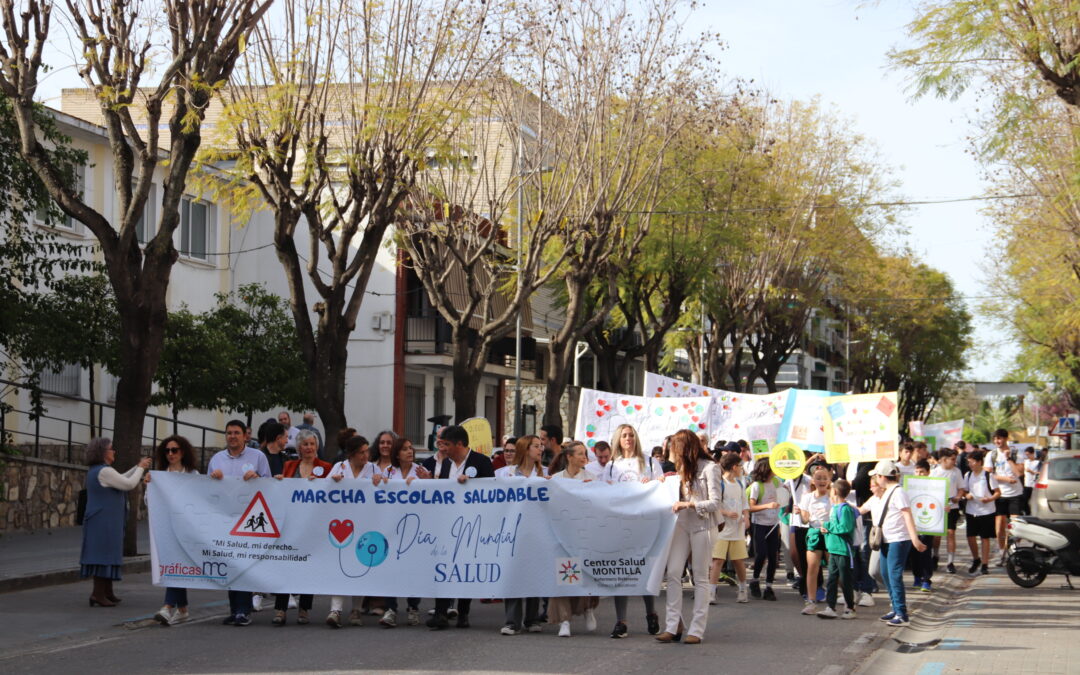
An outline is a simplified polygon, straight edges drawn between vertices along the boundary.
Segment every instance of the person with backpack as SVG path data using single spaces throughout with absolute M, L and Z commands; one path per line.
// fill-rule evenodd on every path
M 992 475 L 988 469 L 984 469 L 984 452 L 975 451 L 968 454 L 968 461 L 971 471 L 966 477 L 962 487 L 966 495 L 966 527 L 969 546 L 973 561 L 967 573 L 974 575 L 981 569 L 982 574 L 989 574 L 988 564 L 990 552 L 990 543 L 995 537 L 996 502 L 1001 493 L 996 477 Z M 981 538 L 981 557 L 977 545 L 977 538 Z
M 722 516 L 721 525 L 712 550 L 711 595 L 715 596 L 715 590 L 725 560 L 730 560 L 733 564 L 738 582 L 737 603 L 748 603 L 745 560 L 748 556 L 745 538 L 746 523 L 749 519 L 749 506 L 745 492 L 738 480 L 741 474 L 741 458 L 737 452 L 724 453 L 720 461 L 722 476 L 719 487 L 721 504 L 718 513 Z
M 805 525 L 803 536 L 804 543 L 802 552 L 806 561 L 803 589 L 805 598 L 802 614 L 806 615 L 815 614 L 815 603 L 824 599 L 824 587 L 821 566 L 822 558 L 826 550 L 825 542 L 819 530 L 828 516 L 830 508 L 829 492 L 832 476 L 827 465 L 819 464 L 812 469 L 812 489 L 803 495 L 798 505 L 799 514 Z
M 900 475 L 899 467 L 893 460 L 880 460 L 870 474 L 883 492 L 868 499 L 860 508 L 860 512 L 871 512 L 873 525 L 869 536 L 871 548 L 880 551 L 882 578 L 891 602 L 891 611 L 881 616 L 880 620 L 892 627 L 907 626 L 909 622 L 903 578 L 904 566 L 912 547 L 921 552 L 927 548 L 918 538 L 908 499 L 898 483 Z
M 856 618 L 855 602 L 853 584 L 854 558 L 854 548 L 853 544 L 858 510 L 847 501 L 852 486 L 844 479 L 833 482 L 829 492 L 831 507 L 828 519 L 821 525 L 820 532 L 824 537 L 828 558 L 828 577 L 826 598 L 827 608 L 817 613 L 818 618 L 831 619 L 838 617 L 846 620 Z M 842 590 L 845 606 L 843 613 L 838 615 L 836 611 L 838 588 Z
M 751 475 L 752 481 L 747 489 L 754 552 L 753 577 L 749 585 L 750 596 L 776 602 L 776 597 L 773 587 L 781 544 L 779 514 L 779 490 L 786 490 L 781 480 L 773 474 L 768 458 L 763 456 L 757 460 Z M 764 566 L 766 573 L 764 593 L 760 586 L 760 575 Z
M 995 448 L 990 454 L 990 465 L 985 467 L 993 473 L 999 485 L 1000 495 L 996 503 L 996 530 L 1000 557 L 999 564 L 1004 565 L 1007 549 L 1007 537 L 1009 517 L 1022 515 L 1024 496 L 1022 477 L 1024 472 L 1022 467 L 1015 461 L 1015 457 L 1009 446 L 1009 432 L 1004 428 L 995 430 L 992 438 Z

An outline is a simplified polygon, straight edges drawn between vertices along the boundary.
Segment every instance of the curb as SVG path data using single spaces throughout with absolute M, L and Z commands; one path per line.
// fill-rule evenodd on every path
M 5 593 L 77 582 L 82 580 L 79 567 L 70 568 L 7 578 L 0 578 L 0 593 Z M 151 564 L 149 555 L 130 557 L 123 564 L 123 574 L 135 574 L 149 572 Z

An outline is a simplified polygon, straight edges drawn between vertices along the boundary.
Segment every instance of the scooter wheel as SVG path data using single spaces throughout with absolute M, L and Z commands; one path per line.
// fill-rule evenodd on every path
M 1019 549 L 1009 555 L 1006 560 L 1005 567 L 1009 578 L 1017 585 L 1024 588 L 1033 588 L 1041 584 L 1047 576 L 1047 571 L 1035 560 L 1031 550 Z

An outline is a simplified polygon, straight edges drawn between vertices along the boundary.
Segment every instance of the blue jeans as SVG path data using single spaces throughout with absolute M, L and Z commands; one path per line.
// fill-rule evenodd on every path
M 906 597 L 903 579 L 904 568 L 913 543 L 909 540 L 889 543 L 882 542 L 880 551 L 881 555 L 881 575 L 890 598 L 893 611 L 906 618 L 908 614 L 906 604 Z
M 165 594 L 164 604 L 174 607 L 188 607 L 187 588 L 177 588 L 167 587 Z
M 247 591 L 239 591 L 229 590 L 228 593 L 230 608 L 230 612 L 233 616 L 239 613 L 246 614 L 250 614 L 252 611 L 253 592 Z

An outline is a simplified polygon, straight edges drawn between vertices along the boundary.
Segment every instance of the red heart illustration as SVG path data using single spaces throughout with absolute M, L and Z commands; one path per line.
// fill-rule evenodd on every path
M 638 404 L 635 404 L 634 407 L 635 409 L 640 411 L 642 409 L 642 405 Z
M 676 388 L 680 385 L 676 382 L 672 382 L 672 386 L 675 388 Z
M 737 397 L 732 397 L 732 402 L 734 402 L 738 400 Z
M 697 422 L 699 421 L 699 416 L 696 415 L 691 417 L 692 421 Z
M 699 429 L 705 429 L 706 426 L 705 423 L 699 423 L 698 425 Z
M 609 411 L 611 410 L 611 406 L 610 405 L 606 405 L 603 407 L 605 411 Z
M 329 523 L 329 531 L 338 543 L 343 543 L 353 534 L 354 526 L 352 520 L 346 520 L 342 521 L 335 519 Z
M 592 438 L 593 437 L 595 432 L 586 432 L 586 434 L 588 438 Z
M 627 400 L 622 400 L 621 403 L 622 406 L 625 407 L 629 405 L 629 401 Z
M 595 412 L 598 417 L 602 417 L 604 414 L 604 412 L 602 410 L 599 410 Z
M 663 390 L 663 387 L 657 387 L 657 391 L 660 392 L 664 391 Z
M 730 406 L 728 405 L 723 405 L 723 409 L 726 410 L 730 410 Z
M 600 406 L 601 406 L 605 405 L 605 401 L 601 399 L 598 399 L 597 401 L 597 405 Z
M 681 406 L 685 409 L 688 409 L 690 405 L 689 403 L 685 403 Z
M 673 413 L 677 411 L 677 406 L 673 405 L 669 407 Z
M 740 428 L 739 424 L 735 424 L 734 427 L 735 429 L 739 429 Z

